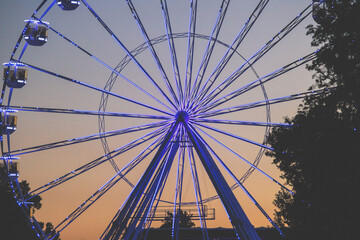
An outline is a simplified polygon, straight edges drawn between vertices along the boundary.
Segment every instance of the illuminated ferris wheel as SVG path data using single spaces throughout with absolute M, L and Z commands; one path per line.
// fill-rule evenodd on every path
M 182 239 L 180 211 L 189 212 L 200 228 L 199 232 L 202 239 L 211 239 L 208 230 L 209 221 L 215 217 L 215 206 L 220 206 L 233 228 L 238 239 L 260 239 L 245 212 L 242 199 L 246 198 L 282 235 L 281 231 L 246 184 L 257 177 L 293 194 L 289 189 L 259 164 L 265 152 L 273 149 L 267 145 L 267 136 L 272 127 L 292 127 L 280 120 L 287 114 L 280 110 L 284 104 L 295 103 L 307 96 L 322 93 L 327 90 L 309 91 L 296 89 L 298 84 L 285 82 L 316 57 L 316 51 L 298 55 L 297 50 L 303 43 L 294 43 L 297 39 L 286 40 L 312 16 L 318 23 L 328 18 L 323 1 L 314 1 L 305 5 L 291 17 L 275 26 L 277 30 L 270 33 L 275 14 L 269 14 L 273 2 L 266 0 L 240 5 L 246 13 L 232 14 L 240 10 L 229 0 L 204 2 L 195 0 L 179 3 L 162 0 L 150 4 L 130 0 L 124 1 L 121 13 L 112 15 L 113 7 L 98 1 L 72 0 L 44 0 L 27 20 L 8 62 L 4 64 L 4 80 L 1 98 L 1 126 L 2 171 L 9 181 L 18 204 L 28 216 L 29 222 L 40 239 L 53 239 L 58 234 L 77 227 L 75 222 L 97 205 L 104 206 L 117 200 L 112 212 L 96 209 L 109 217 L 100 239 L 147 239 L 150 228 L 169 213 L 173 218 L 169 239 Z M 46 235 L 40 227 L 32 209 L 32 199 L 40 194 L 48 204 L 60 205 L 68 194 L 71 198 L 82 199 L 71 211 L 62 210 L 52 233 Z M 20 193 L 19 175 L 29 180 L 33 190 L 26 195 Z M 282 44 L 287 45 L 293 43 L 289 50 L 276 50 Z M 21 172 L 17 169 L 21 161 Z

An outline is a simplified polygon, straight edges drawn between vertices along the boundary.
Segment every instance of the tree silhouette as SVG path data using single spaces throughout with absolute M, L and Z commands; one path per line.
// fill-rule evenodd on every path
M 5 179 L 0 177 L 0 239 L 23 240 L 31 239 L 32 240 L 37 238 L 34 232 L 26 222 L 26 217 L 22 211 L 13 197 L 11 188 L 10 188 L 9 184 Z M 40 209 L 42 205 L 41 202 L 42 198 L 39 196 L 34 196 L 31 200 L 33 208 L 32 211 Z M 29 183 L 25 179 L 19 183 L 23 195 L 27 195 L 30 191 Z M 46 228 L 44 229 L 44 222 L 38 222 L 46 235 L 48 235 L 54 228 L 51 222 L 46 222 Z M 61 240 L 58 234 L 53 240 Z M 54 233 L 49 237 L 52 237 L 56 234 Z
M 308 97 L 299 108 L 297 114 L 292 118 L 286 118 L 286 122 L 292 124 L 293 128 L 274 128 L 267 141 L 275 150 L 266 154 L 274 158 L 274 162 L 282 172 L 282 176 L 293 189 L 296 194 L 293 196 L 283 190 L 277 193 L 274 203 L 278 209 L 275 214 L 276 221 L 283 226 L 289 226 L 291 230 L 288 235 L 288 239 L 360 239 L 357 229 L 356 214 L 359 210 L 356 198 L 359 194 L 359 183 L 360 129 L 360 8 L 358 0 L 336 1 L 326 0 L 327 10 L 334 18 L 319 25 L 308 27 L 308 33 L 313 36 L 312 46 L 322 47 L 316 59 L 308 67 L 314 74 L 315 84 L 309 89 L 324 88 L 333 88 L 330 93 L 315 97 Z
M 195 227 L 195 223 L 193 223 L 191 219 L 194 216 L 191 214 L 189 214 L 185 211 L 183 211 L 180 209 L 179 208 L 175 217 L 179 219 L 179 227 L 182 228 L 191 228 Z M 162 226 L 161 224 L 160 228 L 172 228 L 173 224 L 173 213 L 169 211 L 167 211 L 167 215 L 163 221 Z
M 39 223 L 43 230 L 46 236 L 48 236 L 48 239 L 57 240 L 61 240 L 60 237 L 60 235 L 55 232 L 53 232 L 54 227 L 52 223 L 51 222 L 47 222 L 44 230 L 44 224 L 45 223 L 41 222 Z

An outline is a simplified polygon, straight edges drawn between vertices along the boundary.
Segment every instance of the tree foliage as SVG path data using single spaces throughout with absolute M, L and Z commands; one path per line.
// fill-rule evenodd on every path
M 183 210 L 179 209 L 175 217 L 176 218 L 178 219 L 180 228 L 191 228 L 195 227 L 195 223 L 193 223 L 191 219 L 194 216 L 191 214 L 189 214 L 185 211 L 181 211 Z M 160 228 L 172 228 L 173 222 L 173 213 L 168 211 L 167 214 L 167 215 L 163 221 L 162 226 L 161 224 Z
M 57 240 L 61 240 L 60 237 L 60 235 L 56 233 L 58 232 L 53 232 L 54 227 L 52 223 L 51 222 L 47 222 L 45 226 L 45 229 L 44 227 L 44 223 L 42 222 L 39 223 L 41 227 L 42 228 L 45 235 L 48 236 L 48 239 Z
M 24 214 L 18 206 L 11 193 L 8 184 L 0 178 L 0 239 L 10 239 L 19 240 L 36 239 L 35 233 L 31 229 L 27 223 L 25 219 Z
M 37 239 L 34 232 L 26 222 L 26 218 L 24 214 L 17 204 L 15 199 L 13 198 L 12 191 L 8 182 L 4 179 L 0 177 L 0 238 L 16 240 L 30 240 Z M 33 208 L 29 211 L 34 211 L 40 209 L 42 205 L 41 202 L 42 198 L 38 195 L 32 198 L 31 200 Z M 28 195 L 31 189 L 28 182 L 26 180 L 22 180 L 19 184 L 21 191 L 24 196 Z M 38 222 L 46 235 L 50 234 L 54 228 L 51 222 L 47 222 L 46 225 L 42 222 Z M 61 240 L 58 234 L 53 240 Z M 56 233 L 52 233 L 49 237 L 53 237 Z M 15 194 L 19 197 L 19 193 Z
M 275 150 L 266 154 L 274 158 L 274 162 L 281 171 L 282 176 L 293 189 L 296 194 L 293 196 L 283 190 L 277 193 L 274 203 L 278 209 L 275 214 L 275 219 L 280 225 L 290 227 L 289 239 L 359 239 L 355 212 L 360 210 L 356 199 L 359 194 L 359 175 L 360 165 L 358 159 L 360 155 L 360 12 L 359 0 L 337 1 L 326 0 L 328 13 L 331 19 L 320 25 L 308 25 L 308 32 L 313 38 L 312 45 L 320 48 L 317 58 L 308 66 L 309 70 L 314 72 L 315 84 L 309 89 L 334 88 L 330 93 L 315 97 L 308 97 L 299 108 L 296 116 L 284 120 L 294 126 L 290 128 L 274 128 L 268 139 L 269 143 Z

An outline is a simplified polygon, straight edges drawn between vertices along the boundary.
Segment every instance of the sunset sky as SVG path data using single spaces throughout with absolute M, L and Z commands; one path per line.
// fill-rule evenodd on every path
M 62 11 L 56 4 L 43 19 L 53 28 L 96 57 L 91 57 L 50 30 L 47 43 L 41 47 L 28 46 L 20 61 L 77 80 L 100 89 L 104 88 L 111 74 L 109 68 L 115 68 L 126 56 L 125 52 L 82 3 L 76 11 Z M 98 111 L 102 93 L 28 67 L 28 85 L 13 91 L 10 105 L 17 106 Z M 96 116 L 18 111 L 18 130 L 11 135 L 10 147 L 15 150 L 99 133 L 99 122 Z M 31 188 L 35 189 L 104 155 L 104 150 L 100 140 L 38 152 L 20 155 L 20 178 L 29 181 Z M 50 221 L 56 226 L 115 174 L 113 167 L 107 162 L 41 195 L 43 207 L 34 214 L 38 221 Z M 307 0 L 270 0 L 262 14 L 238 49 L 241 56 L 235 54 L 219 77 L 222 81 L 228 77 L 256 52 L 312 2 Z M 292 32 L 282 40 L 253 66 L 255 71 L 248 70 L 223 93 L 229 93 L 257 79 L 256 74 L 262 77 L 314 51 L 307 36 L 305 27 L 313 22 L 311 15 Z M 89 240 L 99 238 L 132 189 L 125 181 L 121 181 L 61 233 L 62 240 Z M 25 24 L 24 20 L 30 17 L 41 1 L 37 0 L 0 0 L 0 56 L 2 63 L 7 63 Z M 87 1 L 130 52 L 145 41 L 125 1 L 112 0 L 100 1 Z M 227 50 L 226 44 L 231 44 L 259 1 L 233 0 L 230 5 L 218 39 L 225 44 L 216 44 L 205 78 L 209 76 Z M 121 74 L 149 93 L 150 97 L 121 78 L 117 78 L 111 90 L 115 94 L 167 111 L 157 100 L 167 104 L 165 99 L 132 61 L 121 70 Z M 311 73 L 300 67 L 264 85 L 269 99 L 304 92 L 312 84 Z M 273 199 L 280 187 L 257 170 L 243 184 L 271 217 L 274 212 Z M 153 39 L 166 34 L 160 1 L 132 0 L 150 38 Z M 220 0 L 199 0 L 196 32 L 207 36 L 211 34 L 221 2 Z M 169 0 L 168 4 L 173 33 L 183 33 L 188 31 L 190 1 Z M 251 162 L 255 159 L 260 149 L 254 145 L 202 128 L 216 139 Z M 249 165 L 204 134 L 202 135 L 239 179 L 249 169 Z M 105 111 L 121 113 L 160 115 L 164 114 L 109 96 Z M 229 125 L 208 125 L 260 143 L 264 140 L 265 127 Z M 271 225 L 243 192 L 238 187 L 234 193 L 253 225 L 257 227 Z M 105 131 L 117 130 L 156 122 L 160 120 L 106 117 Z M 222 115 L 217 119 L 266 122 L 266 107 Z M 150 51 L 145 50 L 135 57 L 166 93 L 166 87 Z M 285 116 L 293 116 L 300 101 L 271 106 L 271 123 L 282 123 Z M 167 39 L 156 43 L 155 48 L 171 82 L 175 86 Z M 153 131 L 153 129 L 107 138 L 110 151 L 121 147 Z M 230 227 L 229 221 L 219 199 L 207 202 L 207 207 L 216 209 L 216 219 L 207 222 L 207 227 Z M 264 100 L 264 93 L 258 88 L 220 107 L 225 108 Z M 201 191 L 204 199 L 217 195 L 200 162 L 196 157 Z M 161 199 L 172 202 L 174 198 L 178 155 L 177 154 Z M 185 77 L 187 45 L 187 37 L 179 37 L 175 41 L 181 77 Z M 114 159 L 120 169 L 142 152 L 154 139 L 122 154 Z M 188 161 L 185 165 L 183 196 L 183 202 L 194 202 L 194 192 L 190 169 Z M 197 74 L 207 43 L 206 38 L 197 37 L 195 42 L 193 75 Z M 283 183 L 280 174 L 269 158 L 264 156 L 258 166 L 268 174 Z M 129 173 L 128 180 L 135 184 L 151 159 L 152 153 L 146 159 Z M 23 39 L 15 55 L 16 60 L 25 44 Z M 236 183 L 221 169 L 230 186 Z M 159 206 L 167 209 L 172 207 L 162 202 Z M 50 2 L 35 16 L 39 17 Z M 8 90 L 3 103 L 8 104 Z M 196 209 L 196 204 L 183 208 Z M 159 221 L 151 226 L 159 226 Z

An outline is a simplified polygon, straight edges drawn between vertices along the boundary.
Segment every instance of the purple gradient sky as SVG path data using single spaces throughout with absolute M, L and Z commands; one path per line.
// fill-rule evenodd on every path
M 29 47 L 24 54 L 23 61 L 51 70 L 98 87 L 103 88 L 111 72 L 51 32 L 48 41 L 43 47 Z M 19 117 L 18 129 L 11 137 L 12 149 L 15 149 L 98 133 L 98 121 L 96 117 L 32 113 L 17 113 Z M 98 110 L 100 94 L 29 69 L 28 83 L 24 88 L 15 91 L 12 101 L 13 105 L 94 110 Z M 123 51 L 92 16 L 82 4 L 75 12 L 63 12 L 56 5 L 44 19 L 52 26 L 111 66 L 116 66 L 125 55 Z M 88 144 L 21 156 L 20 179 L 28 179 L 33 189 L 104 154 L 100 142 L 93 142 Z M 110 166 L 101 166 L 76 180 L 43 195 L 43 208 L 34 215 L 41 221 L 51 221 L 55 225 L 108 180 L 114 173 Z M 239 50 L 244 57 L 249 57 L 309 4 L 309 0 L 272 0 Z M 81 239 L 88 240 L 99 237 L 131 189 L 127 184 L 116 187 L 61 234 L 63 240 Z M 2 62 L 7 62 L 25 23 L 40 2 L 39 0 L 14 0 L 10 1 L 0 0 L 0 57 Z M 124 43 L 128 49 L 133 49 L 144 41 L 125 1 L 89 1 L 89 3 Z M 310 17 L 259 62 L 255 66 L 257 73 L 263 76 L 311 52 L 310 39 L 305 36 L 305 26 L 313 22 Z M 311 75 L 302 68 L 266 85 L 269 98 L 282 96 L 305 91 L 312 83 Z M 230 44 L 255 6 L 257 1 L 232 1 L 219 39 Z M 135 5 L 151 38 L 164 34 L 164 29 L 159 1 L 133 0 Z M 274 207 L 271 202 L 279 188 L 263 176 L 256 172 L 244 183 L 268 213 L 272 216 Z M 210 34 L 221 1 L 199 1 L 199 12 L 197 26 L 199 33 Z M 185 32 L 187 28 L 189 5 L 188 1 L 168 1 L 173 25 L 173 32 Z M 250 219 L 256 227 L 270 225 L 244 194 L 237 190 L 236 194 Z M 134 64 L 129 64 L 123 73 L 160 99 L 162 98 L 138 70 Z M 113 91 L 156 106 L 155 102 L 132 88 L 129 84 L 119 80 Z M 254 158 L 257 153 L 256 148 L 215 134 L 218 139 L 250 159 Z M 147 110 L 110 98 L 107 110 L 132 113 L 152 113 Z M 272 108 L 272 122 L 283 122 L 283 117 L 294 115 L 298 102 L 291 104 L 286 104 Z M 219 201 L 209 202 L 209 207 L 216 208 L 216 220 L 208 223 L 209 227 L 229 227 L 230 225 Z M 261 141 L 263 137 L 263 130 L 244 128 L 233 129 L 224 126 L 223 130 L 234 132 L 254 140 Z M 126 119 L 108 119 L 107 131 L 145 123 Z M 160 76 L 148 51 L 139 55 L 139 60 L 157 80 Z M 220 147 L 216 147 L 228 161 L 229 166 L 240 174 L 247 169 L 246 164 L 231 160 L 235 157 Z M 233 119 L 242 120 L 265 121 L 263 110 L 229 116 Z M 264 157 L 259 167 L 280 181 L 277 169 L 271 163 L 271 159 Z M 171 73 L 167 42 L 158 44 L 157 48 L 167 70 Z M 122 146 L 139 135 L 113 138 L 109 144 L 111 149 Z M 200 170 L 203 192 L 212 195 L 213 190 L 204 170 Z M 238 100 L 237 105 L 261 99 L 261 91 Z M 202 56 L 200 52 L 204 49 L 204 40 L 197 40 L 195 62 L 199 62 Z M 216 46 L 211 66 L 215 66 L 216 59 L 220 59 L 226 48 Z M 223 74 L 228 75 L 239 66 L 242 58 L 237 57 Z M 184 72 L 186 47 L 184 51 L 179 50 L 180 71 Z M 140 176 L 147 163 L 143 163 L 130 178 L 133 182 Z M 125 154 L 121 159 L 132 159 L 140 150 Z M 243 82 L 254 80 L 254 73 L 249 73 L 244 76 Z M 173 194 L 172 179 L 166 193 L 171 200 Z M 185 40 L 178 40 L 179 48 L 184 47 Z M 187 185 L 190 199 L 192 189 Z M 171 173 L 176 174 L 174 168 Z

